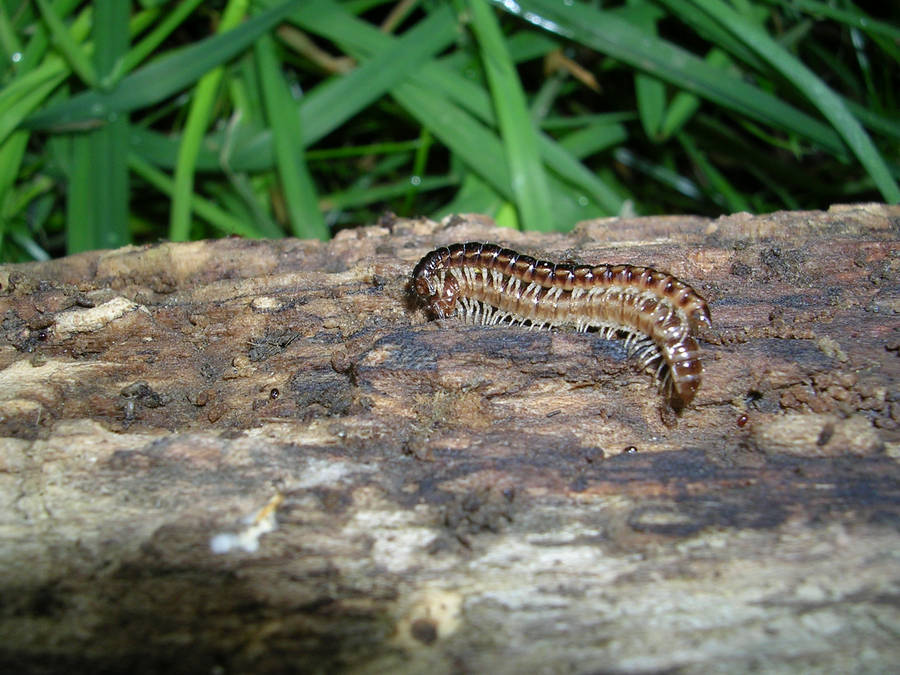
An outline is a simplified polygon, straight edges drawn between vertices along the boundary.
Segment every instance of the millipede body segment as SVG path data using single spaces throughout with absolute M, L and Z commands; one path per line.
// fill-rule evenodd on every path
M 413 290 L 438 319 L 457 315 L 467 322 L 488 325 L 507 323 L 529 324 L 534 327 L 571 327 L 579 331 L 596 330 L 605 338 L 624 336 L 629 353 L 636 355 L 644 368 L 654 367 L 675 408 L 688 405 L 700 386 L 702 370 L 696 334 L 701 324 L 710 325 L 708 304 L 692 287 L 671 275 L 650 268 L 621 264 L 581 265 L 543 261 L 490 243 L 467 242 L 438 248 L 422 258 L 413 272 Z

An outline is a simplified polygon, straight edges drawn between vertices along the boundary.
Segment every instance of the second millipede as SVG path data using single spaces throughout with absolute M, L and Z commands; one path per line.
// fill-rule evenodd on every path
M 673 406 L 679 410 L 692 401 L 701 384 L 702 366 L 696 335 L 701 325 L 711 325 L 708 304 L 691 286 L 671 275 L 651 268 L 622 264 L 582 265 L 544 261 L 490 243 L 466 242 L 439 248 L 425 255 L 414 269 L 412 287 L 418 297 L 437 319 L 458 315 L 466 322 L 492 325 L 504 322 L 526 324 L 539 328 L 570 327 L 580 331 L 597 330 L 603 338 L 624 337 L 628 352 L 637 357 L 642 367 L 654 369 Z

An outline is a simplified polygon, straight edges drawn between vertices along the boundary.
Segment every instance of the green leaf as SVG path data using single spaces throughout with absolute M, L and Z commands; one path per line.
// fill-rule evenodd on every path
M 103 248 L 115 248 L 130 242 L 128 215 L 128 169 L 126 161 L 128 141 L 128 117 L 124 114 L 118 114 L 104 126 L 75 135 L 71 145 L 73 150 L 67 194 L 67 252 L 72 253 Z M 117 0 L 97 0 L 94 7 L 93 37 L 95 46 L 93 54 L 95 73 L 102 79 L 115 69 L 128 47 L 128 27 L 130 6 Z
M 0 49 L 2 49 L 4 72 L 13 62 L 13 55 L 17 54 L 21 55 L 22 47 L 15 28 L 9 18 L 5 3 L 0 3 Z
M 659 79 L 638 73 L 635 77 L 635 90 L 638 109 L 642 125 L 647 136 L 652 140 L 663 140 L 661 128 L 666 110 L 665 85 Z
M 749 24 L 729 7 L 719 0 L 690 0 L 714 19 L 779 72 L 811 102 L 834 127 L 873 179 L 885 199 L 892 203 L 900 202 L 900 190 L 882 157 L 863 128 L 837 95 L 819 78 L 798 60 L 769 37 L 763 30 Z
M 67 193 L 69 221 L 67 227 L 68 239 L 67 251 L 71 253 L 102 248 L 115 248 L 130 242 L 128 215 L 129 197 L 128 170 L 126 162 L 129 124 L 127 115 L 119 114 L 102 127 L 81 133 L 75 144 L 73 168 L 69 178 L 72 185 L 79 186 L 77 194 L 71 188 Z M 95 48 L 94 53 L 95 71 L 102 80 L 113 70 L 128 48 L 129 6 L 119 0 L 97 0 L 95 4 L 93 31 Z
M 322 199 L 323 205 L 330 210 L 338 210 L 380 202 L 405 195 L 409 190 L 411 185 L 409 180 L 402 181 L 365 188 L 353 188 L 325 195 Z M 425 176 L 414 186 L 416 190 L 424 192 L 458 184 L 458 179 L 453 176 Z
M 501 195 L 479 176 L 474 173 L 467 173 L 463 179 L 461 186 L 450 202 L 446 204 L 436 213 L 431 216 L 438 220 L 449 215 L 463 213 L 479 213 L 494 217 L 506 201 Z
M 21 72 L 27 72 L 36 67 L 41 61 L 50 45 L 48 33 L 44 22 L 36 22 L 33 26 L 33 32 L 29 26 L 31 35 L 27 45 L 22 53 L 22 57 L 18 65 Z M 83 40 L 88 34 L 90 30 L 90 12 L 83 12 L 69 28 L 70 36 L 77 42 Z M 56 0 L 52 6 L 57 16 L 66 17 L 80 5 L 82 0 Z
M 119 75 L 129 72 L 145 59 L 167 38 L 174 32 L 203 0 L 183 0 L 176 7 L 165 14 L 163 20 L 124 57 Z
M 378 100 L 393 86 L 416 70 L 431 56 L 445 49 L 456 37 L 457 21 L 448 7 L 441 7 L 401 37 L 394 39 L 373 30 L 382 40 L 382 49 L 372 56 L 363 56 L 361 64 L 348 74 L 333 78 L 315 87 L 299 101 L 300 122 L 304 131 L 303 146 L 308 147 L 339 128 L 347 120 Z M 245 124 L 238 127 L 229 158 L 230 166 L 236 170 L 249 171 L 266 170 L 274 165 L 274 151 L 271 133 L 267 130 L 253 129 Z M 141 129 L 132 132 L 132 147 L 143 156 L 162 166 L 172 166 L 174 141 L 171 137 Z M 199 151 L 197 167 L 211 171 L 221 166 L 221 156 L 225 143 L 225 133 L 217 132 L 206 137 Z M 313 22 L 322 15 L 312 11 L 307 14 Z
M 497 157 L 502 155 L 502 146 L 490 140 L 485 141 L 488 145 L 480 147 L 477 140 L 470 144 L 468 138 L 480 138 L 485 130 L 482 125 L 470 126 L 471 117 L 461 115 L 462 111 L 469 111 L 483 124 L 494 126 L 496 121 L 489 94 L 477 83 L 436 61 L 423 61 L 420 67 L 401 87 L 412 84 L 416 93 L 437 100 L 452 101 L 456 107 L 447 115 L 465 126 L 464 139 L 459 142 L 466 150 L 463 155 L 473 170 L 481 175 L 490 174 L 497 169 Z M 294 21 L 311 31 L 333 40 L 352 53 L 364 55 L 380 52 L 390 47 L 392 39 L 368 24 L 349 15 L 339 6 L 329 0 L 316 0 L 310 11 L 293 17 Z M 539 144 L 540 151 L 548 166 L 566 179 L 561 189 L 568 190 L 576 189 L 588 195 L 605 209 L 605 215 L 618 214 L 623 204 L 621 197 L 607 187 L 606 182 L 588 169 L 569 153 L 558 148 L 556 142 L 548 136 L 541 134 Z M 484 179 L 507 199 L 513 200 L 505 168 L 502 162 L 504 173 L 502 177 L 492 175 Z M 413 117 L 422 118 L 411 102 L 414 95 L 410 90 L 396 87 L 391 91 Z M 424 124 L 447 145 L 454 147 L 428 124 Z M 450 139 L 454 138 L 451 122 L 445 132 Z M 432 120 L 436 126 L 444 126 L 439 120 Z
M 580 158 L 587 157 L 617 145 L 624 143 L 629 137 L 625 126 L 619 123 L 612 123 L 600 122 L 588 125 L 581 129 L 571 132 L 560 139 L 559 144 L 562 148 L 570 152 L 574 156 Z
M 748 117 L 800 135 L 840 157 L 846 155 L 846 148 L 840 138 L 832 129 L 774 96 L 746 83 L 732 73 L 715 67 L 667 41 L 649 34 L 609 12 L 603 12 L 579 3 L 566 4 L 550 0 L 520 0 L 515 6 L 494 0 L 506 8 L 518 7 L 518 13 L 542 27 L 552 27 L 557 33 L 600 51 L 636 68 Z
M 69 139 L 68 145 L 71 150 L 69 154 L 70 160 L 67 184 L 66 215 L 66 245 L 68 253 L 97 249 L 93 217 L 92 191 L 91 186 L 93 175 L 91 168 L 92 164 L 91 145 L 89 137 L 85 134 L 80 134 Z
M 30 128 L 61 128 L 88 123 L 102 123 L 113 113 L 135 110 L 158 102 L 184 89 L 214 67 L 221 65 L 247 48 L 260 36 L 304 4 L 304 0 L 287 0 L 247 21 L 232 31 L 205 39 L 187 48 L 161 58 L 125 76 L 111 92 L 87 91 L 34 114 L 24 122 Z
M 900 44 L 900 27 L 890 23 L 874 19 L 859 9 L 851 3 L 847 3 L 848 9 L 839 8 L 814 0 L 764 0 L 771 4 L 776 4 L 794 10 L 800 10 L 816 16 L 827 17 L 851 27 L 856 28 L 872 36 L 880 36 L 886 38 L 896 44 Z
M 743 43 L 734 39 L 729 32 L 725 30 L 703 12 L 694 7 L 689 0 L 656 0 L 669 9 L 669 15 L 681 22 L 693 28 L 700 36 L 727 53 L 734 55 L 736 59 L 758 71 L 765 69 L 765 65 L 752 50 L 747 49 Z
M 217 66 L 202 76 L 195 89 L 186 121 L 175 172 L 173 201 L 170 215 L 169 238 L 173 241 L 185 241 L 189 238 L 191 219 L 191 202 L 194 186 L 194 175 L 197 155 L 204 135 L 224 72 L 224 66 Z M 219 28 L 221 36 L 235 32 L 247 9 L 248 0 L 228 0 Z
M 416 84 L 404 83 L 394 88 L 392 94 L 418 122 L 462 158 L 470 168 L 477 173 L 490 185 L 507 199 L 513 202 L 514 196 L 509 168 L 504 158 L 502 143 L 498 137 L 452 102 L 437 95 L 431 90 Z
M 619 214 L 623 206 L 623 201 L 616 192 L 612 190 L 605 181 L 578 160 L 578 156 L 575 152 L 571 152 L 563 145 L 554 141 L 546 135 L 541 135 L 539 140 L 542 155 L 547 163 L 559 177 L 565 180 L 572 188 L 583 192 L 605 211 L 599 215 Z M 565 221 L 557 218 L 557 230 L 560 225 L 572 226 L 576 221 Z
M 72 68 L 89 87 L 94 88 L 98 86 L 98 76 L 87 51 L 77 43 L 52 5 L 46 0 L 36 0 L 43 18 L 49 29 L 55 43 Z
M 692 93 L 681 91 L 673 98 L 661 127 L 661 137 L 668 139 L 679 130 L 684 127 L 700 107 L 700 98 Z M 711 65 L 723 69 L 730 64 L 730 59 L 726 53 L 717 48 L 713 48 L 707 54 L 705 60 Z
M 5 236 L 10 220 L 17 213 L 9 206 L 11 199 L 11 191 L 20 168 L 29 136 L 28 132 L 21 130 L 15 132 L 0 144 L 0 261 L 5 259 L 3 252 Z
M 731 213 L 740 212 L 750 212 L 751 208 L 748 202 L 739 191 L 735 189 L 725 177 L 706 157 L 697 147 L 693 140 L 686 134 L 680 133 L 677 138 L 700 172 L 705 176 L 710 188 L 707 192 L 714 201 L 721 202 Z
M 204 219 L 224 234 L 233 234 L 251 238 L 261 238 L 264 234 L 243 221 L 232 216 L 208 201 L 192 194 L 191 208 L 200 217 Z M 171 179 L 135 154 L 131 153 L 128 157 L 129 167 L 138 175 L 165 194 L 171 197 L 174 191 L 174 185 Z
M 483 66 L 486 72 L 503 142 L 503 147 L 522 224 L 526 230 L 552 230 L 554 221 L 547 181 L 539 154 L 537 138 L 519 78 L 505 45 L 502 32 L 492 10 L 484 0 L 469 0 L 473 28 L 479 43 Z
M 280 181 L 287 206 L 290 224 L 295 237 L 328 239 L 330 234 L 318 205 L 316 190 L 303 157 L 303 131 L 296 104 L 286 86 L 275 51 L 274 43 L 269 36 L 263 36 L 256 44 L 255 51 L 266 114 L 272 129 Z
M 11 133 L 18 128 L 22 121 L 50 95 L 68 75 L 68 71 L 64 63 L 59 59 L 49 59 L 46 64 L 18 78 L 0 91 L 0 143 L 4 142 Z
M 661 80 L 646 74 L 638 72 L 635 76 L 635 89 L 637 106 L 641 123 L 648 138 L 654 141 L 664 140 L 661 136 L 661 127 L 666 111 L 666 94 L 665 85 Z M 641 0 L 632 0 L 628 5 L 631 21 L 649 34 L 657 36 L 656 22 L 660 17 L 660 11 L 657 6 L 645 3 Z
M 399 38 L 385 37 L 376 53 L 370 54 L 359 67 L 347 74 L 333 79 L 313 89 L 301 102 L 302 125 L 306 133 L 304 142 L 307 147 L 339 127 L 348 119 L 375 101 L 393 86 L 419 69 L 432 56 L 442 51 L 456 39 L 458 34 L 457 20 L 448 6 L 441 6 Z M 316 12 L 310 11 L 310 17 L 317 19 Z

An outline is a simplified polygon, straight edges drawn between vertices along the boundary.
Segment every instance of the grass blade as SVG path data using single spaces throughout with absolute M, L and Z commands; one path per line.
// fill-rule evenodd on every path
M 548 165 L 560 177 L 577 190 L 582 191 L 594 201 L 603 211 L 597 215 L 619 214 L 623 206 L 623 200 L 607 183 L 578 160 L 577 154 L 567 149 L 565 145 L 555 141 L 548 136 L 542 134 L 539 139 L 541 153 Z M 616 138 L 611 140 L 612 144 L 619 142 L 625 138 Z M 571 221 L 568 225 L 573 226 L 576 221 Z M 557 230 L 562 223 L 557 222 Z
M 129 120 L 126 112 L 116 115 L 108 124 L 87 133 L 90 167 L 85 167 L 89 172 L 90 226 L 92 230 L 87 241 L 80 241 L 78 249 L 69 249 L 70 253 L 85 249 L 114 248 L 127 244 L 130 240 L 128 222 L 129 190 L 127 161 Z M 94 59 L 96 72 L 103 82 L 115 71 L 128 49 L 128 26 L 130 7 L 119 0 L 96 0 L 94 7 Z
M 306 132 L 304 143 L 310 145 L 335 130 L 348 119 L 375 101 L 393 86 L 419 69 L 429 58 L 442 51 L 458 37 L 457 19 L 448 6 L 440 6 L 425 19 L 398 39 L 384 35 L 379 48 L 375 53 L 371 53 L 359 67 L 347 74 L 315 88 L 301 102 L 302 125 Z
M 18 54 L 21 59 L 22 46 L 16 31 L 9 18 L 5 4 L 0 3 L 0 46 L 3 56 L 2 75 L 14 62 L 13 55 Z
M 91 167 L 91 143 L 87 134 L 79 134 L 68 140 L 70 164 L 67 183 L 66 214 L 66 250 L 70 253 L 95 249 L 95 231 L 92 220 L 93 215 L 91 182 L 92 178 Z
M 443 206 L 433 217 L 437 220 L 449 215 L 463 213 L 481 213 L 493 217 L 497 222 L 497 214 L 504 205 L 508 203 L 504 198 L 478 175 L 470 172 L 466 174 L 459 189 L 451 201 Z
M 667 139 L 684 127 L 695 114 L 700 106 L 700 100 L 698 96 L 692 93 L 680 91 L 672 100 L 661 128 L 661 136 Z M 705 61 L 715 67 L 724 68 L 730 64 L 730 58 L 726 53 L 717 48 L 713 48 L 706 54 Z
M 303 157 L 303 132 L 296 104 L 286 86 L 275 51 L 275 44 L 269 36 L 264 36 L 256 43 L 255 51 L 265 110 L 271 126 L 282 191 L 287 203 L 289 220 L 294 236 L 327 240 L 330 234 L 318 205 L 316 190 Z
M 65 79 L 69 73 L 64 63 L 57 58 L 53 61 L 19 78 L 12 84 L 0 90 L 0 143 L 4 142 L 11 133 L 19 127 L 23 120 L 45 100 Z
M 773 40 L 762 30 L 746 21 L 729 7 L 719 0 L 691 0 L 694 4 L 703 9 L 714 19 L 790 81 L 822 114 L 835 128 L 872 178 L 885 199 L 892 203 L 900 202 L 900 190 L 883 159 L 866 132 L 839 97 L 819 78 L 804 65 Z
M 635 90 L 638 113 L 641 123 L 648 138 L 655 141 L 664 140 L 661 136 L 661 128 L 666 111 L 666 97 L 665 84 L 659 79 L 643 73 L 638 72 L 635 76 Z M 656 23 L 661 16 L 661 12 L 657 6 L 641 2 L 634 2 L 626 7 L 631 11 L 631 21 L 653 36 L 657 35 Z
M 114 248 L 128 243 L 130 237 L 128 227 L 128 173 L 125 157 L 127 152 L 128 120 L 126 115 L 117 115 L 106 124 L 96 129 L 81 132 L 72 138 L 72 151 L 67 194 L 67 251 L 71 253 L 102 248 Z M 94 51 L 94 74 L 101 78 L 113 69 L 128 47 L 128 24 L 130 7 L 116 0 L 96 0 L 93 25 Z
M 526 230 L 553 230 L 553 216 L 547 181 L 539 154 L 537 138 L 519 78 L 505 45 L 499 25 L 492 9 L 482 0 L 469 0 L 469 6 L 472 17 L 472 25 L 479 44 L 483 66 L 487 76 L 503 142 L 503 147 L 512 183 L 512 187 L 521 221 Z
M 508 165 L 504 159 L 503 147 L 498 137 L 449 100 L 436 96 L 435 92 L 416 84 L 404 83 L 394 88 L 391 93 L 405 109 L 436 137 L 463 159 L 469 167 L 508 200 L 514 201 L 515 197 Z
M 73 125 L 102 122 L 112 113 L 135 110 L 158 102 L 184 89 L 214 67 L 221 65 L 247 48 L 261 35 L 300 7 L 304 0 L 287 0 L 252 18 L 233 30 L 200 41 L 189 47 L 154 61 L 123 78 L 111 92 L 89 91 L 33 114 L 24 123 L 31 128 L 65 128 Z
M 423 128 L 420 132 L 419 140 L 414 159 L 410 180 L 410 185 L 406 193 L 406 198 L 401 212 L 406 213 L 410 212 L 414 200 L 417 193 L 421 192 L 421 184 L 426 171 L 427 164 L 430 150 L 432 146 L 432 138 L 427 129 Z
M 241 219 L 235 218 L 205 199 L 194 195 L 191 201 L 191 207 L 198 215 L 224 234 L 232 234 L 252 238 L 260 238 L 264 235 Z M 128 163 L 131 170 L 163 193 L 171 197 L 174 193 L 174 183 L 166 174 L 158 170 L 133 152 L 128 155 Z
M 489 95 L 482 87 L 439 62 L 425 60 L 417 71 L 404 83 L 413 85 L 413 90 L 393 88 L 392 93 L 414 117 L 420 118 L 417 111 L 406 106 L 417 94 L 429 94 L 434 98 L 450 101 L 459 108 L 446 112 L 450 118 L 459 115 L 466 129 L 466 136 L 480 137 L 485 129 L 470 128 L 467 122 L 472 120 L 461 111 L 469 111 L 482 123 L 492 126 L 497 124 Z M 294 21 L 306 29 L 335 41 L 349 51 L 364 56 L 379 53 L 390 46 L 393 39 L 346 12 L 343 8 L 328 0 L 316 0 L 310 10 L 293 17 Z M 563 177 L 569 185 L 562 187 L 567 190 L 574 188 L 587 195 L 604 209 L 604 215 L 618 214 L 624 201 L 599 177 L 578 161 L 571 153 L 561 150 L 553 139 L 544 134 L 539 134 L 539 149 L 548 166 Z M 480 153 L 476 145 L 463 155 L 473 171 L 483 176 L 485 166 L 496 170 L 496 152 L 503 148 L 486 140 L 487 144 Z M 504 164 L 504 176 L 486 178 L 486 182 L 506 198 L 512 200 Z M 555 47 L 555 42 L 546 41 L 542 44 L 547 50 Z M 449 138 L 454 139 L 451 125 L 446 131 Z M 460 145 L 467 146 L 467 140 L 460 140 Z M 441 136 L 436 134 L 445 143 L 449 143 Z
M 739 191 L 735 189 L 725 177 L 706 157 L 687 134 L 679 133 L 678 140 L 698 169 L 705 177 L 710 189 L 706 193 L 715 201 L 721 200 L 723 204 L 731 213 L 751 211 L 750 204 Z
M 515 6 L 503 4 L 504 8 L 517 7 L 522 16 L 542 27 L 553 27 L 556 32 L 711 101 L 746 116 L 797 134 L 840 157 L 846 156 L 846 148 L 840 137 L 828 126 L 777 98 L 747 83 L 728 71 L 712 66 L 694 55 L 665 40 L 652 36 L 609 12 L 603 12 L 578 3 L 569 5 L 551 0 L 521 0 Z
M 734 55 L 736 59 L 747 64 L 756 71 L 764 70 L 764 64 L 752 50 L 747 49 L 743 43 L 734 39 L 731 34 L 691 4 L 690 0 L 656 0 L 669 10 L 669 16 L 677 17 L 680 22 L 693 28 L 703 38 L 707 40 L 710 44 L 719 46 L 722 50 Z
M 18 65 L 25 72 L 37 66 L 45 54 L 50 44 L 45 22 L 36 22 L 27 45 L 22 53 L 22 57 Z M 82 12 L 69 27 L 69 32 L 71 36 L 77 43 L 83 40 L 90 32 L 90 12 Z M 52 6 L 57 16 L 65 17 L 72 13 L 81 2 L 81 0 L 56 0 Z
M 842 9 L 814 0 L 764 0 L 771 4 L 776 4 L 792 10 L 800 10 L 815 16 L 827 17 L 851 27 L 856 28 L 872 36 L 878 36 L 886 38 L 895 44 L 900 44 L 900 27 L 886 22 L 874 19 L 852 5 L 852 10 Z
M 76 41 L 53 6 L 46 0 L 37 0 L 37 5 L 57 47 L 65 57 L 74 72 L 91 88 L 96 88 L 99 82 L 96 70 L 87 52 Z
M 576 157 L 587 157 L 623 143 L 628 139 L 628 133 L 625 126 L 617 122 L 610 123 L 599 122 L 574 131 L 562 137 L 559 142 L 560 146 Z
M 178 28 L 189 15 L 201 4 L 203 0 L 184 0 L 175 8 L 167 13 L 162 21 L 127 54 L 122 62 L 121 74 L 128 73 L 151 54 L 174 30 Z
M 15 132 L 0 144 L 0 259 L 5 261 L 6 257 L 3 252 L 6 232 L 8 231 L 11 220 L 17 215 L 14 208 L 10 206 L 11 202 L 11 192 L 20 168 L 30 133 L 20 130 Z
M 381 46 L 371 58 L 364 55 L 362 64 L 346 75 L 328 81 L 314 88 L 299 101 L 299 110 L 304 136 L 301 142 L 308 147 L 335 130 L 348 119 L 376 101 L 393 86 L 418 68 L 430 57 L 446 48 L 457 36 L 456 19 L 448 7 L 441 7 L 418 25 L 399 38 L 390 38 L 373 29 Z M 271 132 L 261 130 L 253 130 L 242 124 L 230 156 L 231 169 L 245 171 L 259 171 L 271 168 L 274 163 L 274 150 Z M 159 166 L 174 166 L 174 139 L 146 129 L 134 129 L 132 136 L 132 148 Z M 225 143 L 225 134 L 217 132 L 205 138 L 198 157 L 198 167 L 213 171 L 220 166 L 220 155 Z M 314 22 L 322 16 L 312 10 L 308 15 Z
M 224 66 L 217 66 L 202 76 L 195 89 L 186 121 L 174 176 L 174 191 L 170 216 L 169 237 L 172 241 L 184 241 L 188 239 L 190 231 L 191 207 L 196 159 L 224 72 Z M 219 28 L 221 37 L 229 33 L 240 23 L 247 9 L 248 0 L 228 0 Z
M 409 190 L 411 185 L 409 179 L 404 181 L 367 188 L 353 188 L 332 194 L 324 195 L 322 199 L 323 207 L 330 210 L 343 209 L 385 200 L 390 198 L 404 196 Z M 424 176 L 414 188 L 419 191 L 425 191 L 438 189 L 453 185 L 458 184 L 458 178 L 451 176 Z

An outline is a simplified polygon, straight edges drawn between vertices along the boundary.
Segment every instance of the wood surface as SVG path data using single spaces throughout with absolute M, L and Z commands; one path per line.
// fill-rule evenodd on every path
M 873 204 L 755 216 L 612 219 L 583 223 L 568 235 L 501 230 L 481 216 L 454 217 L 441 222 L 387 218 L 375 226 L 341 231 L 331 242 L 226 240 L 134 247 L 0 269 L 0 672 L 269 673 L 294 672 L 560 673 L 897 672 L 900 655 L 900 207 Z M 408 277 L 418 258 L 437 246 L 467 240 L 492 241 L 544 259 L 652 265 L 690 282 L 710 303 L 714 328 L 701 336 L 705 380 L 693 404 L 677 415 L 618 342 L 572 332 L 473 326 L 430 320 L 409 294 Z

